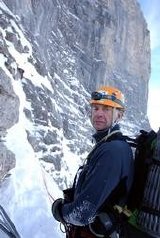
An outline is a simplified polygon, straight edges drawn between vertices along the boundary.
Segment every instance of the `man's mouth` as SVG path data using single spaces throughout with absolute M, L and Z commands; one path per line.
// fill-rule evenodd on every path
M 104 123 L 104 121 L 95 121 L 96 124 L 100 124 Z

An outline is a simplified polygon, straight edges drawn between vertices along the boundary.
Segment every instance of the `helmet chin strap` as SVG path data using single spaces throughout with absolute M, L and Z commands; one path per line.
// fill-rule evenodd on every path
M 112 122 L 110 127 L 108 131 L 108 134 L 110 134 L 111 130 L 120 120 L 121 119 L 117 117 L 117 113 L 118 113 L 116 108 L 114 107 L 113 106 L 112 115 Z

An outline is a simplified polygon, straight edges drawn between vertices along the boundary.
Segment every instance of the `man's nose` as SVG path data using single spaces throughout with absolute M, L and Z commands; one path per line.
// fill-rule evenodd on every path
M 104 113 L 102 109 L 99 109 L 97 112 L 97 116 L 102 116 Z

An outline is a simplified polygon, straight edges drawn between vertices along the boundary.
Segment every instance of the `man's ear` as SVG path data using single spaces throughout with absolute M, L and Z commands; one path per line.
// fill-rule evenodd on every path
M 124 112 L 125 111 L 119 110 L 118 111 L 118 119 L 122 119 Z

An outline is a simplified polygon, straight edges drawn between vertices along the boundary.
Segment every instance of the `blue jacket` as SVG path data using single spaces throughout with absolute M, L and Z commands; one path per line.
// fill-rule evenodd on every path
M 99 144 L 91 153 L 87 161 L 86 165 L 84 165 L 82 170 L 78 172 L 78 180 L 76 183 L 74 190 L 74 197 L 73 202 L 62 205 L 62 213 L 63 217 L 66 222 L 74 225 L 81 226 L 87 225 L 93 221 L 99 210 L 102 205 L 119 183 L 122 179 L 126 178 L 126 184 L 125 184 L 127 192 L 124 197 L 119 199 L 125 201 L 132 182 L 133 176 L 133 158 L 132 151 L 129 145 L 126 141 L 121 139 L 116 138 L 113 140 L 107 141 Z M 94 135 L 94 137 L 97 143 L 109 132 L 106 131 L 104 132 L 100 132 Z M 113 131 L 119 129 L 118 124 L 111 130 Z

